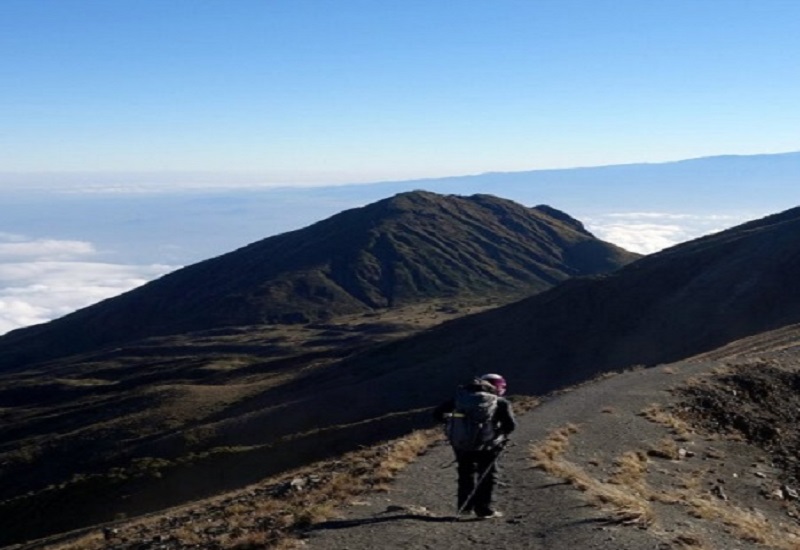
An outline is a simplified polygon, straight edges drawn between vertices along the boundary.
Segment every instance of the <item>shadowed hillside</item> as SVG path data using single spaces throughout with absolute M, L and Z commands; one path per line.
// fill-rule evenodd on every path
M 443 196 L 421 191 L 401 194 L 361 208 L 349 210 L 308 227 L 259 241 L 234 252 L 184 268 L 118 297 L 104 301 L 47 324 L 17 330 L 0 339 L 0 365 L 8 367 L 150 336 L 173 334 L 229 326 L 271 323 L 307 323 L 346 314 L 361 313 L 446 296 L 494 296 L 497 303 L 541 291 L 570 277 L 612 271 L 638 256 L 592 237 L 579 222 L 550 207 L 529 208 L 485 194 L 471 197 Z
M 640 260 L 608 276 L 567 281 L 555 289 L 503 307 L 449 322 L 417 336 L 374 349 L 321 371 L 306 373 L 262 400 L 287 407 L 278 415 L 264 408 L 236 426 L 242 438 L 257 438 L 258 425 L 282 425 L 289 431 L 298 429 L 301 423 L 345 424 L 429 405 L 451 389 L 453 382 L 486 371 L 500 371 L 513 380 L 517 392 L 537 394 L 590 378 L 601 372 L 638 365 L 651 365 L 672 361 L 707 351 L 738 339 L 800 321 L 800 295 L 794 283 L 800 276 L 800 209 L 795 209 L 701 239 Z M 324 417 L 307 417 L 310 410 L 326 410 Z M 345 409 L 335 405 L 346 401 L 352 404 Z
M 604 370 L 668 362 L 713 349 L 737 339 L 800 322 L 800 292 L 796 283 L 800 276 L 800 207 L 678 246 L 644 258 L 610 275 L 566 281 L 552 290 L 497 309 L 449 323 L 407 342 L 398 342 L 348 363 L 341 368 L 379 376 L 413 381 L 417 375 L 446 386 L 453 377 L 488 370 L 502 370 L 517 380 L 525 392 L 539 392 L 585 379 Z

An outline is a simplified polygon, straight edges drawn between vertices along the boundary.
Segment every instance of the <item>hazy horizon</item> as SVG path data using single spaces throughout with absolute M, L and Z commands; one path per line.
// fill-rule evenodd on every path
M 594 235 L 627 249 L 646 254 L 800 204 L 800 153 L 782 155 L 704 158 L 678 162 L 575 169 L 497 173 L 435 179 L 321 187 L 241 188 L 88 186 L 77 180 L 68 185 L 31 190 L 0 188 L 0 196 L 7 208 L 0 236 L 0 333 L 49 320 L 136 287 L 182 266 L 225 253 L 257 240 L 306 226 L 340 212 L 405 191 L 422 188 L 435 192 L 459 194 L 489 193 L 530 206 L 547 204 L 581 220 Z

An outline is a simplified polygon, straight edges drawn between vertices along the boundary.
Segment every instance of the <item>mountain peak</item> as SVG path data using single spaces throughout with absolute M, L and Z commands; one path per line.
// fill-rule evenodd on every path
M 350 209 L 305 228 L 265 239 L 224 255 L 184 268 L 129 292 L 44 325 L 18 330 L 0 340 L 6 351 L 27 340 L 25 357 L 40 357 L 129 339 L 230 326 L 275 323 L 303 323 L 443 297 L 496 296 L 500 303 L 542 291 L 570 277 L 612 271 L 638 257 L 587 233 L 579 222 L 552 208 L 530 208 L 490 195 L 442 195 L 421 190 L 403 193 L 360 208 Z M 60 343 L 57 350 L 41 343 L 52 337 Z
M 554 219 L 564 223 L 572 227 L 578 231 L 591 235 L 585 228 L 585 226 L 581 222 L 562 211 L 547 205 L 537 205 L 534 209 Z

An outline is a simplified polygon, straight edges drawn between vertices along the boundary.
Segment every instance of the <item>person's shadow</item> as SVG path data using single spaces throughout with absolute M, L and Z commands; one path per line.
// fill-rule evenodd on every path
M 388 515 L 380 517 L 374 517 L 344 520 L 334 520 L 322 522 L 314 525 L 310 527 L 309 531 L 343 529 L 393 521 L 406 520 L 410 520 L 434 523 L 442 523 L 462 521 L 478 520 L 480 518 L 458 518 L 454 516 L 434 516 L 422 514 L 405 513 L 405 514 Z

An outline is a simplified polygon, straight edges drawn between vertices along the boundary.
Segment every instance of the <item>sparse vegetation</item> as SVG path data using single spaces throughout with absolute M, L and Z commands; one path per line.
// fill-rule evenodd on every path
M 728 534 L 744 543 L 783 550 L 800 549 L 800 527 L 781 521 L 751 505 L 743 506 L 725 494 L 728 490 L 718 471 L 726 459 L 726 453 L 707 444 L 703 448 L 702 461 L 713 460 L 717 463 L 691 462 L 695 454 L 680 444 L 702 435 L 688 420 L 716 415 L 714 407 L 688 409 L 683 405 L 671 408 L 653 404 L 640 411 L 639 415 L 668 429 L 671 436 L 646 444 L 643 449 L 625 451 L 612 461 L 612 466 L 607 478 L 603 478 L 602 461 L 596 456 L 584 460 L 595 468 L 591 473 L 569 458 L 576 428 L 569 425 L 553 431 L 547 438 L 531 447 L 531 457 L 535 467 L 561 479 L 584 492 L 588 500 L 606 513 L 611 521 L 649 526 L 657 521 L 656 504 L 682 508 L 689 517 L 724 527 Z M 738 394 L 730 389 L 714 390 L 720 381 L 710 380 L 701 385 L 691 384 L 689 394 L 707 405 L 706 394 L 710 391 L 719 396 L 719 401 L 733 408 L 725 411 L 732 418 L 739 418 L 740 409 L 750 410 L 752 399 L 761 404 L 774 398 L 770 390 L 758 391 L 759 386 L 766 389 L 767 383 L 740 382 Z M 772 441 L 773 434 L 785 434 L 783 419 L 778 426 L 758 431 L 739 424 L 740 430 L 727 434 L 726 443 L 743 442 L 746 434 L 760 434 L 766 442 Z M 675 547 L 702 550 L 714 548 L 704 536 L 691 532 L 673 535 L 671 542 Z M 778 402 L 788 410 L 795 402 L 785 396 Z M 793 517 L 794 503 L 784 501 L 781 506 Z M 751 388 L 749 398 L 743 401 L 729 397 L 742 397 L 743 387 Z M 758 376 L 768 376 L 763 364 L 758 371 Z M 782 382 L 780 388 L 799 387 L 792 383 Z M 662 467 L 649 459 L 670 461 Z M 685 410 L 692 410 L 695 416 L 685 414 Z
M 707 543 L 704 538 L 698 535 L 690 534 L 680 534 L 672 542 L 680 548 L 700 550 L 713 550 Z
M 633 488 L 640 494 L 645 494 L 644 483 L 647 473 L 648 461 L 647 457 L 643 452 L 629 451 L 624 453 L 614 461 L 614 470 L 609 480 L 610 483 Z
M 577 427 L 570 424 L 551 432 L 545 440 L 531 446 L 530 454 L 534 467 L 542 470 L 569 483 L 579 490 L 585 493 L 590 502 L 595 504 L 608 514 L 608 521 L 625 524 L 649 525 L 654 519 L 653 509 L 647 499 L 642 496 L 641 489 L 644 469 L 641 455 L 635 453 L 624 455 L 617 460 L 615 475 L 608 481 L 602 481 L 594 477 L 576 464 L 566 459 L 564 455 L 569 445 L 570 436 L 578 431 Z
M 796 550 L 800 545 L 800 531 L 797 527 L 783 523 L 779 524 L 772 522 L 756 510 L 746 510 L 726 501 L 706 495 L 687 496 L 686 504 L 690 507 L 690 513 L 695 517 L 712 521 L 720 521 L 725 525 L 740 539 L 746 542 L 763 545 L 780 550 Z
M 655 444 L 651 444 L 647 450 L 647 455 L 669 460 L 677 460 L 680 458 L 679 447 L 675 441 L 671 438 L 664 438 Z
M 739 540 L 782 550 L 797 550 L 800 544 L 800 529 L 794 526 L 772 522 L 756 510 L 746 510 L 728 501 L 708 494 L 705 489 L 705 470 L 695 470 L 682 476 L 678 484 L 672 489 L 655 490 L 647 481 L 649 462 L 646 454 L 640 451 L 627 451 L 614 460 L 614 468 L 608 480 L 604 481 L 590 474 L 564 456 L 569 446 L 569 437 L 577 431 L 574 426 L 566 426 L 552 432 L 545 440 L 532 446 L 531 451 L 534 466 L 569 483 L 586 494 L 588 500 L 609 514 L 609 521 L 644 526 L 649 526 L 657 519 L 651 502 L 685 506 L 692 517 L 723 523 Z M 681 534 L 672 541 L 683 548 L 708 549 L 707 543 L 699 535 Z M 674 459 L 673 449 L 674 441 L 666 439 L 659 444 L 658 449 L 669 449 L 656 454 L 665 458 Z
M 358 496 L 370 492 L 383 490 L 396 474 L 412 462 L 432 444 L 442 437 L 439 429 L 414 432 L 400 439 L 347 454 L 340 458 L 292 472 L 278 479 L 220 497 L 166 514 L 157 518 L 133 520 L 116 528 L 113 539 L 147 540 L 147 532 L 168 533 L 183 544 L 234 550 L 264 548 L 288 548 L 293 546 L 294 534 L 332 516 L 337 507 Z M 77 538 L 62 548 L 73 550 L 101 550 L 106 543 L 102 536 L 95 532 Z M 193 521 L 195 509 L 202 506 L 220 511 L 199 528 Z
M 680 418 L 670 411 L 663 409 L 661 405 L 657 404 L 652 404 L 644 409 L 640 414 L 652 422 L 660 424 L 670 428 L 671 432 L 681 440 L 685 441 L 689 439 L 694 432 L 688 423 Z

